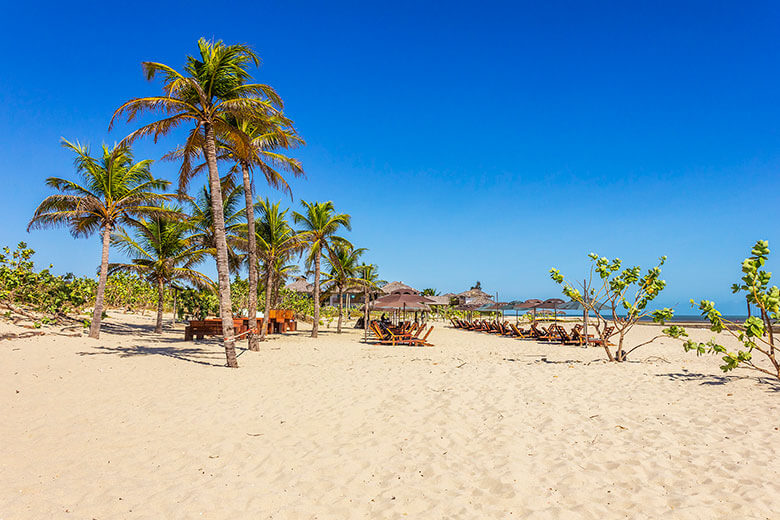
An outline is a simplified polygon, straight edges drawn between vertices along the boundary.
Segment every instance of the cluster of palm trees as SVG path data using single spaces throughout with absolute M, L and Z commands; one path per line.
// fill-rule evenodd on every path
M 46 183 L 59 192 L 46 198 L 37 208 L 28 228 L 64 226 L 75 236 L 88 236 L 100 230 L 102 237 L 102 257 L 90 337 L 99 337 L 106 279 L 110 272 L 123 270 L 142 274 L 156 283 L 160 292 L 156 330 L 162 331 L 162 293 L 165 285 L 181 279 L 200 286 L 214 286 L 213 282 L 193 268 L 208 256 L 216 259 L 219 306 L 227 365 L 237 368 L 229 273 L 246 264 L 249 284 L 248 315 L 250 320 L 249 349 L 257 351 L 267 329 L 268 312 L 257 335 L 257 297 L 261 270 L 265 281 L 266 310 L 274 283 L 279 281 L 279 274 L 292 256 L 307 251 L 306 262 L 314 270 L 314 314 L 312 336 L 317 337 L 320 310 L 321 264 L 324 257 L 330 269 L 325 278 L 341 292 L 350 284 L 370 287 L 371 279 L 359 273 L 375 273 L 375 266 L 356 265 L 363 249 L 356 249 L 337 233 L 350 227 L 350 215 L 336 213 L 332 202 L 303 202 L 302 211 L 291 213 L 297 232 L 286 219 L 287 211 L 265 199 L 256 201 L 253 192 L 253 174 L 259 171 L 270 186 L 291 192 L 283 174 L 304 175 L 299 161 L 287 156 L 285 151 L 305 143 L 283 111 L 283 100 L 270 86 L 251 82 L 248 67 L 260 61 L 250 47 L 200 39 L 196 56 L 188 56 L 182 73 L 162 63 L 146 62 L 142 64 L 148 80 L 162 76 L 162 95 L 130 99 L 119 107 L 110 120 L 109 131 L 120 117 L 130 122 L 149 112 L 161 116 L 135 130 L 112 149 L 103 146 L 101 157 L 93 157 L 85 146 L 63 140 L 63 144 L 74 152 L 82 183 L 51 177 Z M 134 162 L 130 144 L 143 137 L 159 138 L 184 125 L 189 129 L 184 143 L 163 157 L 180 163 L 177 193 L 165 193 L 171 183 L 152 177 L 149 160 Z M 193 197 L 186 194 L 189 183 L 201 170 L 207 172 L 208 184 Z M 133 260 L 127 264 L 109 264 L 109 249 L 112 242 Z M 229 165 L 223 176 L 219 173 L 220 163 Z M 186 200 L 187 210 L 178 205 Z

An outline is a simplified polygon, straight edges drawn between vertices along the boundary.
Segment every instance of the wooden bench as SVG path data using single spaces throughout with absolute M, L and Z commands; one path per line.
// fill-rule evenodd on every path
M 194 337 L 197 339 L 202 339 L 206 336 L 222 336 L 222 323 L 220 319 L 209 319 L 207 320 L 192 320 L 185 328 L 185 341 L 190 341 Z M 240 334 L 248 330 L 247 325 L 243 319 L 234 319 L 233 322 L 235 334 Z

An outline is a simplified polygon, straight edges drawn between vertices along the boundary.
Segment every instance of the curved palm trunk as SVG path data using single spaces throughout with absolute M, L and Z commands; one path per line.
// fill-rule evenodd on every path
M 321 250 L 317 248 L 314 261 L 315 268 L 314 291 L 313 298 L 314 296 L 314 309 L 313 324 L 311 336 L 313 338 L 318 338 L 318 330 L 320 315 L 320 272 Z
M 249 323 L 248 346 L 249 350 L 255 351 L 259 351 L 259 344 L 257 335 L 253 332 L 257 329 L 257 320 L 256 316 L 257 310 L 258 276 L 257 261 L 257 251 L 255 230 L 254 209 L 251 181 L 247 164 L 242 161 L 241 163 L 246 209 L 246 215 L 248 231 L 248 281 L 249 285 L 248 306 L 247 304 Z M 265 333 L 261 334 L 261 340 L 265 340 Z
M 265 341 L 268 327 L 269 317 L 269 311 L 271 307 L 272 282 L 272 278 L 269 267 L 267 270 L 266 278 L 265 301 L 264 314 L 262 324 L 262 329 L 260 335 L 260 341 Z
M 342 331 L 343 304 L 343 291 L 341 287 L 339 287 L 339 306 L 338 313 L 339 311 L 337 326 L 337 333 L 341 333 Z
M 103 308 L 103 302 L 108 272 L 109 251 L 111 230 L 111 225 L 107 224 L 103 229 L 102 246 L 102 253 L 100 270 L 92 321 L 90 325 L 89 337 L 97 339 L 99 338 Z
M 164 293 L 164 283 L 162 278 L 158 278 L 158 294 L 157 317 L 156 324 L 154 332 L 159 334 L 162 333 L 163 321 L 163 315 Z
M 215 135 L 212 126 L 208 123 L 204 123 L 205 142 L 204 153 L 207 163 L 209 175 L 209 183 L 211 191 L 211 203 L 213 215 L 217 270 L 218 274 L 220 317 L 222 322 L 223 339 L 226 355 L 227 365 L 232 368 L 238 368 L 235 347 L 234 330 L 232 316 L 229 270 L 224 218 L 222 194 L 217 164 L 216 153 Z

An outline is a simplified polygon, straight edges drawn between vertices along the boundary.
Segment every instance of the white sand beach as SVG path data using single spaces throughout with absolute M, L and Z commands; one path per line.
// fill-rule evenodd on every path
M 361 344 L 362 330 L 324 330 L 318 340 L 310 339 L 305 325 L 296 333 L 272 337 L 259 352 L 240 351 L 238 371 L 224 368 L 224 349 L 214 340 L 183 342 L 182 326 L 154 336 L 152 318 L 111 312 L 100 340 L 50 335 L 0 343 L 0 519 L 262 518 L 277 519 L 415 518 L 642 519 L 777 519 L 780 509 L 780 387 L 745 371 L 723 376 L 717 358 L 684 353 L 678 343 L 666 340 L 635 352 L 634 362 L 617 365 L 604 362 L 603 350 L 536 343 L 459 330 L 437 322 L 430 348 L 376 346 Z M 648 325 L 636 327 L 631 341 L 655 334 L 659 329 Z M 708 330 L 696 330 L 694 337 L 709 338 Z

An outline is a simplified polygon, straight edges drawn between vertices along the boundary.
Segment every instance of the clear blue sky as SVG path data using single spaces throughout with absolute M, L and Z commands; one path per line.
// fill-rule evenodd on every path
M 367 3 L 246 2 L 242 4 L 137 2 L 130 7 L 111 3 L 5 2 L 0 32 L 6 51 L 0 82 L 1 245 L 25 240 L 38 251 L 37 260 L 62 272 L 93 273 L 99 258 L 98 238 L 74 241 L 65 231 L 24 231 L 35 206 L 47 195 L 46 176 L 72 176 L 72 157 L 58 145 L 61 136 L 97 145 L 122 139 L 129 128 L 106 132 L 111 113 L 126 99 L 160 91 L 142 77 L 140 61 L 153 60 L 180 67 L 201 36 L 251 44 L 264 61 L 255 78 L 275 87 L 285 99 L 289 113 L 309 145 L 298 152 L 309 178 L 292 183 L 296 200 L 334 200 L 337 208 L 354 216 L 353 242 L 370 250 L 367 260 L 378 264 L 383 278 L 446 291 L 466 290 L 476 279 L 502 300 L 560 295 L 546 273 L 552 265 L 577 278 L 584 275 L 589 250 L 645 266 L 664 253 L 669 257 L 664 276 L 669 287 L 659 302 L 689 313 L 689 297 L 719 300 L 726 312 L 743 311 L 728 289 L 739 277 L 739 264 L 757 238 L 780 248 L 778 221 L 780 86 L 779 4 L 770 2 L 616 2 L 575 6 L 568 2 L 490 3 Z M 176 143 L 173 139 L 156 145 L 148 141 L 136 147 L 136 157 L 157 159 Z M 155 174 L 173 180 L 176 166 L 156 162 Z

